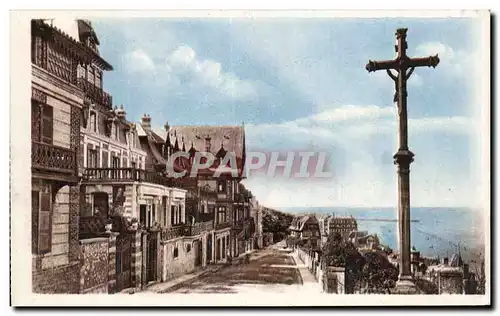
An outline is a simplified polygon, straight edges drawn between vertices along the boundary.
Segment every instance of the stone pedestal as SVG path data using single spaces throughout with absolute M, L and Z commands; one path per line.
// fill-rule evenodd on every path
M 113 232 L 111 232 L 107 234 L 109 239 L 108 262 L 108 293 L 115 293 L 116 291 L 116 240 L 119 233 Z
M 419 294 L 419 291 L 412 278 L 408 278 L 401 278 L 396 282 L 396 286 L 394 292 L 393 290 L 393 294 L 402 295 L 412 295 Z
M 462 271 L 458 268 L 454 267 L 450 267 L 448 268 L 444 268 L 438 271 L 438 278 L 439 294 L 463 294 L 463 275 Z
M 325 271 L 323 275 L 323 291 L 327 293 L 338 294 L 345 294 L 345 283 L 346 279 L 345 274 L 345 267 L 335 267 L 329 266 L 331 267 L 326 267 Z
M 142 260 L 143 256 L 142 251 L 142 235 L 141 231 L 137 231 L 129 233 L 132 234 L 131 253 L 132 258 L 131 259 L 131 286 L 137 288 L 135 289 L 140 289 L 142 284 Z

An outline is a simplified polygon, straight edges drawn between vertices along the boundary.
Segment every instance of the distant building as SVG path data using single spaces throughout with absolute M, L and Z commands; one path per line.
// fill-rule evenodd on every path
M 348 236 L 348 240 L 353 243 L 358 250 L 362 252 L 365 252 L 382 250 L 379 239 L 377 234 L 370 234 L 366 231 L 351 231 Z
M 295 218 L 292 222 L 289 228 L 290 232 L 293 237 L 298 237 L 301 239 L 307 239 L 312 237 L 319 238 L 320 236 L 320 232 L 318 220 L 314 216 L 310 215 L 306 215 L 298 218 Z
M 357 231 L 357 224 L 356 220 L 352 217 L 331 217 L 328 224 L 329 230 L 329 234 L 336 233 L 340 233 L 341 237 L 345 239 L 346 239 L 352 231 Z

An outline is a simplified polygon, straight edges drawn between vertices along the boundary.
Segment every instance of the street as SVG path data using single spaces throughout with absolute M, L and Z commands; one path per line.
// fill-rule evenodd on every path
M 186 282 L 180 287 L 164 291 L 165 293 L 237 293 L 258 291 L 281 292 L 292 290 L 302 286 L 302 278 L 296 263 L 290 252 L 281 248 L 281 244 L 279 244 L 257 252 L 252 254 L 252 258 L 250 263 L 242 263 L 224 267 L 215 272 L 207 274 Z

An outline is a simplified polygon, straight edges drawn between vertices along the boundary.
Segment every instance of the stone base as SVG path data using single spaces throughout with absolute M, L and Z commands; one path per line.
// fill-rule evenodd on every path
M 412 279 L 401 279 L 396 282 L 396 286 L 393 292 L 393 294 L 400 295 L 413 295 L 420 294 L 419 290 L 415 284 Z

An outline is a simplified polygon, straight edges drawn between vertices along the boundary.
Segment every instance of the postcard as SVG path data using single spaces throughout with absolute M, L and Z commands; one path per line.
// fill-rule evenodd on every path
M 334 306 L 455 305 L 486 306 L 491 305 L 490 154 L 490 12 L 484 11 L 229 11 L 11 11 L 11 298 L 14 306 Z

